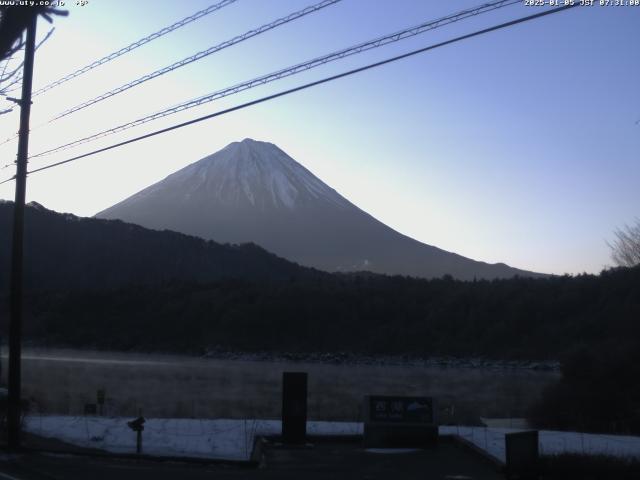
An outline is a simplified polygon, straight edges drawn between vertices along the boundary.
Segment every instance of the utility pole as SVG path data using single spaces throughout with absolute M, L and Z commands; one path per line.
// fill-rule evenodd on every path
M 23 70 L 22 93 L 20 104 L 20 119 L 17 161 L 13 230 L 10 289 L 9 357 L 8 380 L 8 407 L 7 418 L 8 448 L 15 450 L 20 448 L 21 392 L 21 350 L 23 291 L 23 245 L 24 219 L 29 132 L 29 123 L 31 104 L 32 83 L 35 47 L 36 25 L 38 16 L 34 13 L 26 30 L 25 56 Z

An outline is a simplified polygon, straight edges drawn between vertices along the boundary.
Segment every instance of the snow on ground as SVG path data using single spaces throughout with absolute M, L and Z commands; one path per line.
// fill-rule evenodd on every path
M 253 446 L 254 438 L 258 435 L 272 435 L 281 433 L 281 424 L 279 420 L 196 419 L 147 419 L 143 435 L 143 453 L 153 455 L 194 457 L 239 460 L 249 460 Z M 136 434 L 128 428 L 127 423 L 132 418 L 80 416 L 34 416 L 26 419 L 26 431 L 40 436 L 54 438 L 76 446 L 104 450 L 115 453 L 135 453 L 136 443 Z M 542 454 L 575 453 L 598 454 L 640 458 L 640 437 L 549 431 L 540 431 L 540 450 Z M 450 426 L 440 426 L 440 434 L 458 435 L 501 461 L 505 462 L 505 451 L 504 434 L 524 430 L 520 429 Z M 312 435 L 344 435 L 363 434 L 363 423 L 337 422 L 312 422 L 308 423 L 307 432 Z
M 640 458 L 640 437 L 615 435 L 592 434 L 573 432 L 547 431 L 539 431 L 539 446 L 541 455 L 548 455 L 566 453 L 602 454 L 623 457 L 633 457 Z M 524 429 L 508 428 L 496 428 L 476 427 L 440 426 L 440 434 L 450 434 L 457 435 L 479 447 L 503 463 L 505 462 L 505 434 L 514 432 L 525 431 Z
M 157 456 L 194 457 L 239 460 L 248 460 L 252 452 L 254 439 L 258 435 L 272 435 L 281 433 L 281 424 L 279 420 L 195 419 L 147 419 L 142 434 L 143 453 Z M 26 430 L 38 436 L 54 438 L 76 446 L 104 450 L 115 453 L 136 453 L 136 434 L 126 425 L 131 418 L 114 417 L 76 416 L 33 416 L 26 420 Z M 345 435 L 362 434 L 362 424 L 345 422 L 312 422 L 308 423 L 307 432 L 312 435 Z

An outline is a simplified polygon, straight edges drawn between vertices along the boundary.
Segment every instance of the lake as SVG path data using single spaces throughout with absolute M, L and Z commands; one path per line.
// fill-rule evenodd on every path
M 328 364 L 307 362 L 234 360 L 168 355 L 86 351 L 63 349 L 24 349 L 23 354 L 23 396 L 31 401 L 32 414 L 82 414 L 87 403 L 96 403 L 97 390 L 105 390 L 104 415 L 133 416 L 141 412 L 147 417 L 226 418 L 279 418 L 281 411 L 281 393 L 282 371 L 303 371 L 309 373 L 308 404 L 310 419 L 362 421 L 362 400 L 364 395 L 416 395 L 433 396 L 437 401 L 440 423 L 471 423 L 482 417 L 521 417 L 546 386 L 559 379 L 559 372 L 517 368 L 398 365 Z M 3 379 L 6 383 L 6 357 L 3 357 Z

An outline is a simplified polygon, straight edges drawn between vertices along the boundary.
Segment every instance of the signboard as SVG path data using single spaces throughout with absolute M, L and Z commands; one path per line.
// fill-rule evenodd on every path
M 369 396 L 369 415 L 368 419 L 373 422 L 415 423 L 425 423 L 430 424 L 434 422 L 433 407 L 433 402 L 432 398 L 424 397 L 406 397 L 384 396 Z
M 132 430 L 136 432 L 142 432 L 144 429 L 144 424 L 147 420 L 143 417 L 141 416 L 131 421 L 127 422 L 127 426 Z
M 367 396 L 365 402 L 364 445 L 369 448 L 386 448 L 425 447 L 437 445 L 438 437 L 438 428 L 435 422 L 434 413 L 434 400 L 430 397 L 380 396 Z

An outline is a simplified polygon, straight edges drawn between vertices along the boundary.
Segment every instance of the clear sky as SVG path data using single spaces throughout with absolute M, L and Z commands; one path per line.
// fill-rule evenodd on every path
M 245 137 L 273 142 L 355 204 L 393 228 L 420 241 L 479 260 L 506 263 L 519 268 L 552 273 L 598 272 L 611 263 L 606 242 L 614 229 L 640 216 L 640 7 L 598 6 L 578 8 L 448 46 L 367 72 L 28 177 L 28 197 L 52 209 L 90 216 L 197 160 Z M 407 0 L 347 0 L 247 41 L 32 132 L 30 153 L 38 152 L 177 103 L 387 33 L 475 5 L 481 1 Z M 60 111 L 170 63 L 311 4 L 313 0 L 242 0 L 33 99 L 32 128 Z M 82 7 L 75 0 L 66 2 L 70 17 L 55 19 L 55 33 L 37 52 L 34 89 L 211 4 L 213 0 L 172 0 L 108 1 L 90 0 Z M 540 10 L 520 3 L 273 83 L 46 158 L 33 159 L 32 168 L 274 92 Z M 18 112 L 0 117 L 1 140 L 17 130 Z M 15 160 L 16 142 L 0 146 L 1 164 Z M 12 183 L 0 186 L 0 198 L 13 199 Z M 41 38 L 51 27 L 41 19 L 38 26 Z M 11 175 L 13 169 L 0 170 L 1 180 Z

